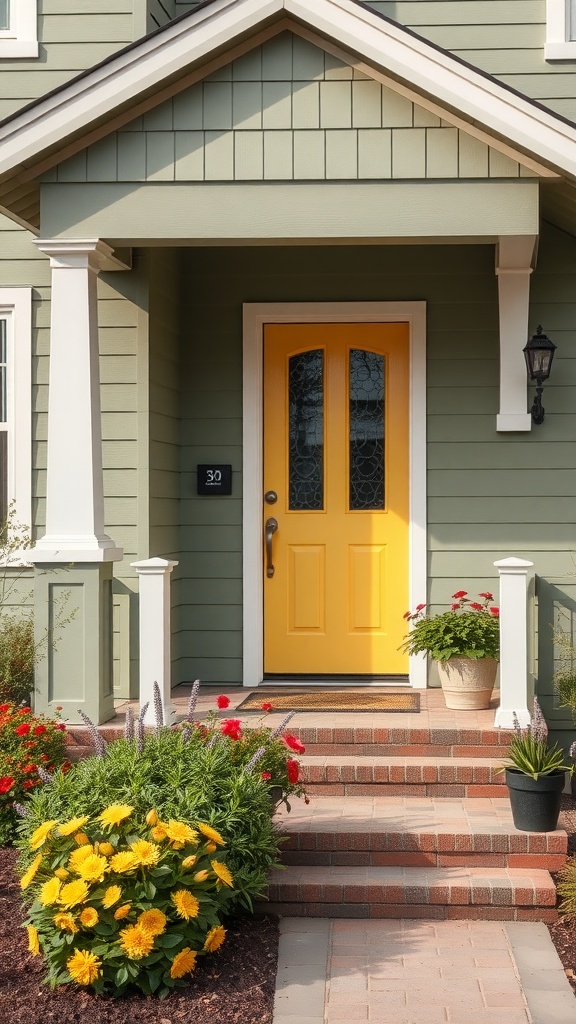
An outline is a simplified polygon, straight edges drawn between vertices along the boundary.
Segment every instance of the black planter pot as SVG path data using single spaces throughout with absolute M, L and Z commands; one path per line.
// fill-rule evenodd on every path
M 505 774 L 511 805 L 514 824 L 518 830 L 528 832 L 547 832 L 556 830 L 560 811 L 561 796 L 565 783 L 565 772 L 561 771 L 534 779 L 516 769 L 507 769 Z

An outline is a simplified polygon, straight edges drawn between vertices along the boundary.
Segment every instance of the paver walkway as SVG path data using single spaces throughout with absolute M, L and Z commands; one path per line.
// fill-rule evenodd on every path
M 370 1021 L 392 1024 L 510 1024 L 573 1024 L 576 1020 L 576 1001 L 545 926 L 539 923 L 471 921 L 444 922 L 396 920 L 374 921 L 305 919 L 285 918 L 280 921 L 280 952 L 273 1024 L 334 1024 Z

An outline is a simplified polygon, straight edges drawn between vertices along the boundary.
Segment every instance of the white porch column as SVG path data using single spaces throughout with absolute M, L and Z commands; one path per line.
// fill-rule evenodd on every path
M 171 629 L 170 576 L 178 562 L 158 557 L 131 563 L 139 577 L 139 698 L 141 707 L 149 701 L 149 706 L 144 720 L 146 725 L 155 724 L 153 697 L 153 683 L 158 683 L 162 699 L 164 724 L 169 724 L 174 714 L 171 698 Z
M 62 239 L 35 242 L 39 249 L 50 257 L 51 274 L 51 316 L 46 513 L 46 534 L 37 543 L 32 557 L 38 562 L 101 562 L 121 559 L 122 552 L 104 530 L 100 393 L 96 283 L 102 260 L 110 257 L 113 250 L 99 239 Z
M 511 557 L 494 563 L 500 577 L 500 704 L 495 716 L 495 726 L 507 729 L 514 729 L 514 712 L 522 728 L 530 724 L 531 716 L 528 706 L 527 686 L 528 682 L 527 613 L 527 580 L 528 570 L 533 567 L 533 562 Z
M 496 274 L 498 278 L 500 345 L 500 403 L 497 424 L 497 431 L 531 431 L 531 415 L 527 411 L 527 376 L 523 350 L 528 338 L 529 296 L 532 265 L 536 236 L 504 236 L 499 239 L 496 254 Z

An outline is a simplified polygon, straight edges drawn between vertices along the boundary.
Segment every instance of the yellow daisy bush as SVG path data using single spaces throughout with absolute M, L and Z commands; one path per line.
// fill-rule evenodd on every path
M 191 950 L 190 947 L 186 947 L 175 956 L 170 969 L 170 976 L 174 979 L 178 979 L 191 972 L 195 969 L 197 955 L 196 951 Z
M 213 860 L 210 862 L 213 871 L 219 881 L 230 888 L 234 888 L 233 878 L 227 866 L 218 860 Z
M 154 940 L 155 936 L 138 924 L 133 924 L 123 929 L 120 933 L 119 943 L 129 959 L 139 959 L 148 955 L 151 951 L 154 945 Z
M 197 844 L 198 840 L 198 835 L 195 830 L 185 823 L 171 819 L 169 822 L 164 824 L 166 835 L 174 849 L 179 849 L 188 844 Z
M 122 873 L 134 870 L 138 865 L 138 859 L 134 852 L 130 850 L 119 852 L 112 856 L 109 863 L 111 871 L 115 873 Z
M 89 816 L 85 816 L 73 818 L 63 824 L 58 826 L 57 831 L 60 836 L 67 836 L 77 832 L 82 829 L 89 819 Z
M 37 899 L 45 906 L 49 906 L 57 902 L 60 894 L 61 882 L 57 877 L 53 877 L 42 884 Z
M 102 906 L 107 910 L 120 900 L 122 893 L 122 889 L 117 885 L 112 885 L 107 888 L 102 899 Z
M 198 916 L 200 905 L 196 897 L 187 889 L 180 889 L 171 894 L 171 899 L 176 909 L 178 915 L 182 918 L 187 921 Z
M 54 923 L 58 929 L 64 930 L 72 933 L 73 934 L 77 933 L 79 929 L 72 914 L 66 913 L 56 913 L 53 918 Z
M 79 919 L 80 923 L 86 928 L 92 928 L 99 922 L 99 915 L 95 908 L 87 907 L 80 912 Z
M 108 862 L 106 858 L 96 854 L 92 854 L 83 860 L 77 869 L 77 872 L 84 881 L 89 882 L 103 882 L 104 876 L 108 869 Z
M 41 824 L 32 834 L 29 840 L 29 845 L 32 850 L 36 850 L 43 846 L 50 835 L 50 834 L 58 824 L 57 820 L 50 820 Z
M 132 908 L 130 903 L 126 903 L 116 909 L 114 913 L 114 920 L 122 920 L 127 917 L 130 912 Z
M 196 823 L 197 829 L 207 838 L 211 840 L 218 845 L 224 846 L 225 842 L 219 832 L 210 825 L 203 823 Z
M 155 843 L 151 843 L 145 840 L 139 840 L 130 844 L 130 848 L 137 859 L 138 866 L 153 866 L 157 864 L 161 853 L 160 849 Z
M 204 949 L 212 953 L 219 949 L 225 940 L 226 930 L 224 927 L 219 925 L 211 928 L 206 937 L 204 944 Z
M 162 934 L 165 930 L 168 919 L 166 915 L 158 908 L 152 908 L 141 913 L 137 919 L 137 923 L 141 929 L 154 936 Z
M 113 804 L 108 807 L 100 814 L 98 818 L 105 827 L 111 828 L 117 826 L 127 818 L 131 816 L 134 810 L 132 806 L 124 804 Z
M 90 985 L 97 979 L 100 973 L 101 960 L 88 950 L 82 949 L 75 952 L 66 962 L 66 966 L 70 975 L 74 981 L 81 985 Z
M 22 876 L 20 880 L 20 886 L 22 890 L 25 890 L 34 879 L 36 875 L 43 856 L 40 852 L 36 856 L 26 871 Z
M 69 909 L 83 902 L 87 899 L 89 891 L 87 883 L 83 879 L 78 879 L 64 885 L 61 890 L 58 897 L 58 901 L 65 909 Z

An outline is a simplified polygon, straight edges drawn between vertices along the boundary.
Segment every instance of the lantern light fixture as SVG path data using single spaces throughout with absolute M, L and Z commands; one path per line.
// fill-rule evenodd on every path
M 545 410 L 542 405 L 543 384 L 549 377 L 555 350 L 557 346 L 543 333 L 543 327 L 539 325 L 535 334 L 528 341 L 523 350 L 525 358 L 529 380 L 537 384 L 535 397 L 531 409 L 532 423 L 539 424 L 543 423 Z

